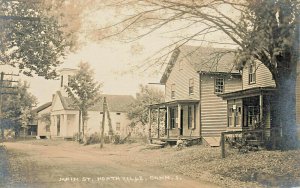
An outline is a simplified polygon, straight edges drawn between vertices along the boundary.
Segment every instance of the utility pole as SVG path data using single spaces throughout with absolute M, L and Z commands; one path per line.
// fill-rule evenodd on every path
M 18 87 L 11 86 L 13 82 L 17 82 L 19 81 L 9 80 L 5 80 L 4 77 L 5 75 L 16 76 L 20 76 L 16 74 L 7 74 L 3 72 L 1 72 L 0 75 L 0 117 L 1 133 L 1 137 L 2 143 L 4 140 L 4 128 L 2 120 L 3 120 L 2 105 L 3 107 L 3 95 L 13 95 L 17 93 L 10 91 L 5 91 L 7 90 L 14 89 Z M 5 83 L 9 83 L 8 85 Z
M 105 120 L 105 114 L 107 107 L 106 101 L 106 97 L 104 97 L 103 100 L 103 115 L 101 129 L 101 135 L 100 140 L 101 138 L 100 148 L 103 148 L 104 138 L 104 134 Z

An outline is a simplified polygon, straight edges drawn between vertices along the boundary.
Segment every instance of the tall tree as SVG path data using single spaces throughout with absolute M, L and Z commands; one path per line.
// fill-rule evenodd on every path
M 66 51 L 71 44 L 68 36 L 62 31 L 63 26 L 59 24 L 58 17 L 51 14 L 52 6 L 55 5 L 44 0 L 30 0 L 26 1 L 22 0 L 0 0 L 0 22 L 1 26 L 0 31 L 0 41 L 1 45 L 0 54 L 0 65 L 10 65 L 19 69 L 19 71 L 29 76 L 36 74 L 44 77 L 48 79 L 53 78 L 56 76 L 55 68 L 62 63 L 62 58 L 66 55 Z
M 138 124 L 142 124 L 144 126 L 148 123 L 149 119 L 149 113 L 148 108 L 149 110 L 149 105 L 154 104 L 156 104 L 164 101 L 164 93 L 156 88 L 142 85 L 138 86 L 140 87 L 139 91 L 136 96 L 136 100 L 130 106 L 128 112 L 128 118 L 132 121 L 132 125 L 133 127 Z M 154 122 L 154 119 L 151 121 Z M 155 116 L 151 117 L 154 118 L 154 117 Z
M 13 123 L 13 127 L 17 135 L 19 132 L 21 127 L 25 129 L 27 128 L 28 123 L 34 119 L 35 117 L 33 111 L 32 113 L 32 108 L 37 105 L 37 100 L 35 96 L 28 92 L 29 84 L 26 82 L 19 81 L 15 90 L 10 92 L 15 94 L 5 95 L 3 96 L 4 100 L 3 101 L 2 112 L 3 110 L 3 119 L 9 120 L 11 121 L 8 122 Z
M 191 0 L 186 0 L 182 1 L 176 0 L 126 0 L 117 3 L 117 8 L 130 6 L 133 7 L 131 14 L 123 20 L 102 29 L 100 34 L 105 38 L 114 37 L 128 30 L 131 31 L 135 28 L 140 28 L 134 37 L 129 38 L 130 41 L 134 41 L 152 33 L 159 31 L 166 33 L 172 33 L 175 38 L 173 43 L 169 46 L 175 46 L 179 47 L 190 41 L 202 42 L 221 44 L 233 44 L 238 49 L 237 52 L 233 50 L 228 52 L 236 54 L 237 64 L 242 67 L 249 61 L 257 60 L 263 63 L 270 71 L 273 76 L 277 89 L 275 96 L 277 103 L 274 108 L 276 120 L 273 126 L 279 126 L 283 127 L 283 144 L 285 149 L 295 148 L 297 141 L 295 95 L 295 88 L 297 72 L 297 63 L 299 60 L 299 17 L 300 0 L 244 0 L 240 1 L 234 0 L 201 0 L 197 1 Z M 166 54 L 160 55 L 162 50 L 160 49 L 154 64 L 164 63 L 164 58 L 173 51 L 168 51 Z M 217 41 L 213 39 L 222 32 L 223 35 L 222 41 Z M 105 32 L 108 28 L 111 32 Z M 225 40 L 224 36 L 229 39 Z
M 82 62 L 78 65 L 78 69 L 77 73 L 70 78 L 68 86 L 65 86 L 67 92 L 69 96 L 72 100 L 73 101 L 73 105 L 79 109 L 79 114 L 81 114 L 83 124 L 82 127 L 83 139 L 85 139 L 84 134 L 85 136 L 85 124 L 88 118 L 88 109 L 97 103 L 101 98 L 99 93 L 100 91 L 101 84 L 94 80 L 94 71 L 89 67 L 91 66 L 87 63 Z M 81 122 L 79 122 L 79 128 L 78 132 L 79 136 L 81 134 L 80 125 Z

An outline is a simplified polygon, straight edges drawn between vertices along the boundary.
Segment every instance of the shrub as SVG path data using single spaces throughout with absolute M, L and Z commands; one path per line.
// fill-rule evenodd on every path
M 101 139 L 100 135 L 98 133 L 94 133 L 86 137 L 86 144 L 88 145 L 89 144 L 93 144 L 100 143 Z

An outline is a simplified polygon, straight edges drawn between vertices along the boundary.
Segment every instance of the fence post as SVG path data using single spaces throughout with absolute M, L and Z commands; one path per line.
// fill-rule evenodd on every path
M 221 135 L 221 154 L 222 158 L 225 158 L 225 133 L 222 132 Z

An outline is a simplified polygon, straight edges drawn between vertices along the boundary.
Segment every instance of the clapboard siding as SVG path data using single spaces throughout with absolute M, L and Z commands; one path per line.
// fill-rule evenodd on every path
M 271 73 L 266 66 L 259 62 L 256 62 L 256 82 L 252 84 L 249 84 L 249 68 L 248 70 L 249 64 L 246 64 L 242 71 L 243 83 L 243 89 L 246 89 L 258 87 L 262 87 L 275 86 L 275 83 L 273 79 L 272 80 L 272 75 Z
M 200 86 L 201 84 L 200 104 L 201 102 L 201 128 L 202 136 L 207 137 L 215 136 L 219 137 L 221 132 L 225 131 L 227 126 L 227 101 L 222 99 L 222 98 L 217 96 L 214 92 L 214 86 L 215 78 L 218 78 L 219 76 L 211 74 L 201 74 L 200 77 L 201 81 Z M 228 75 L 220 77 L 224 79 L 225 83 L 224 88 L 224 93 L 240 90 L 242 89 L 242 81 L 240 76 L 232 76 Z
M 183 59 L 176 62 L 166 82 L 165 89 L 165 100 L 166 102 L 174 100 L 181 100 L 194 99 L 199 100 L 199 75 L 192 66 L 189 62 L 185 61 L 185 59 Z M 194 93 L 193 95 L 189 95 L 189 80 L 193 78 L 194 80 Z M 175 97 L 173 100 L 171 97 L 171 85 L 175 83 Z M 180 70 L 179 68 L 179 64 L 181 68 Z

